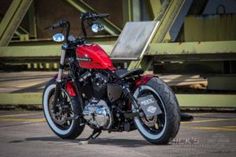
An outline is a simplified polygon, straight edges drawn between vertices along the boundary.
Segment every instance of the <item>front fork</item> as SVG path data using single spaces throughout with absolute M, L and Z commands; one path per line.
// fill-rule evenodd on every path
M 61 53 L 60 62 L 58 74 L 56 80 L 55 96 L 54 99 L 54 105 L 56 105 L 57 101 L 58 96 L 59 97 L 61 86 L 62 79 L 63 73 L 65 62 L 66 50 L 68 46 L 67 44 L 63 44 L 61 49 Z
M 66 45 L 68 44 L 63 44 L 61 50 L 61 55 L 59 69 L 57 77 L 56 82 L 59 83 L 62 81 L 62 77 L 64 68 L 65 60 L 66 50 L 68 46 Z

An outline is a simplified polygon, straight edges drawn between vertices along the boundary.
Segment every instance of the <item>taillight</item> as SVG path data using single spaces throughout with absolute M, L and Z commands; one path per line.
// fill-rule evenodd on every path
M 135 84 L 137 88 L 138 86 L 146 84 L 152 77 L 153 79 L 153 75 L 144 75 L 142 76 L 138 79 L 135 81 Z

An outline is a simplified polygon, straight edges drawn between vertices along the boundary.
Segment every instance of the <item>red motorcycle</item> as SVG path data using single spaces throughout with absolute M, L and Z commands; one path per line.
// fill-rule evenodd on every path
M 143 75 L 143 69 L 134 69 L 129 71 L 126 69 L 118 69 L 113 66 L 112 62 L 107 54 L 99 45 L 87 43 L 86 36 L 85 22 L 90 26 L 95 33 L 103 29 L 102 25 L 98 23 L 98 19 L 108 17 L 108 14 L 84 13 L 81 17 L 81 24 L 84 37 L 76 38 L 69 36 L 70 28 L 70 22 L 62 20 L 49 27 L 49 29 L 63 28 L 65 31 L 65 36 L 59 32 L 53 36 L 54 41 L 60 42 L 65 39 L 65 43 L 62 45 L 61 50 L 60 64 L 58 74 L 53 79 L 49 81 L 44 90 L 43 97 L 43 106 L 44 114 L 48 124 L 53 132 L 60 137 L 64 139 L 74 139 L 80 135 L 86 125 L 93 129 L 93 133 L 87 139 L 95 139 L 104 130 L 111 132 L 115 132 L 130 131 L 138 129 L 142 136 L 149 142 L 155 144 L 166 144 L 175 137 L 179 129 L 180 123 L 180 109 L 175 95 L 169 87 L 161 80 L 157 76 Z

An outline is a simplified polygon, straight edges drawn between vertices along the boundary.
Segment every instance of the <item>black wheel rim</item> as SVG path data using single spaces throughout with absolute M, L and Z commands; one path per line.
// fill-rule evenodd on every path
M 139 119 L 142 125 L 149 133 L 154 134 L 159 134 L 163 129 L 166 122 L 165 117 L 166 117 L 166 113 L 165 111 L 163 102 L 160 96 L 156 94 L 159 94 L 157 93 L 156 93 L 150 90 L 146 89 L 139 91 L 138 97 L 149 95 L 153 95 L 157 102 L 162 112 L 163 113 L 157 116 L 156 117 L 156 121 L 152 123 L 154 123 L 153 127 L 147 126 L 147 125 L 143 118 L 147 119 L 145 115 L 144 113 L 144 117 L 141 118 L 141 116 Z M 158 125 L 158 129 L 157 126 L 154 125 Z
M 60 95 L 57 99 L 56 105 L 54 105 L 54 100 L 55 90 L 52 90 L 50 93 L 48 103 L 49 113 L 51 117 L 52 120 L 56 126 L 62 130 L 66 130 L 71 126 L 73 118 L 73 106 L 71 100 L 71 99 L 67 93 L 63 90 L 62 89 Z

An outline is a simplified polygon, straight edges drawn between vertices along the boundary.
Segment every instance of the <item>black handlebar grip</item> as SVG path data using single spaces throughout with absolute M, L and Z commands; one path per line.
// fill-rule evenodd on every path
M 60 20 L 51 26 L 55 29 L 56 28 L 62 27 L 68 22 L 64 20 Z
M 104 13 L 100 13 L 102 14 L 97 14 L 98 17 L 103 18 L 109 17 L 110 14 Z
M 95 20 L 99 18 L 105 18 L 109 16 L 109 14 L 105 13 L 98 14 L 89 12 L 82 14 L 81 19 L 83 20 L 94 19 Z
M 56 29 L 62 27 L 66 27 L 64 26 L 68 25 L 69 22 L 65 20 L 59 20 L 59 21 L 55 23 L 50 26 L 46 27 L 45 30 L 51 30 Z

